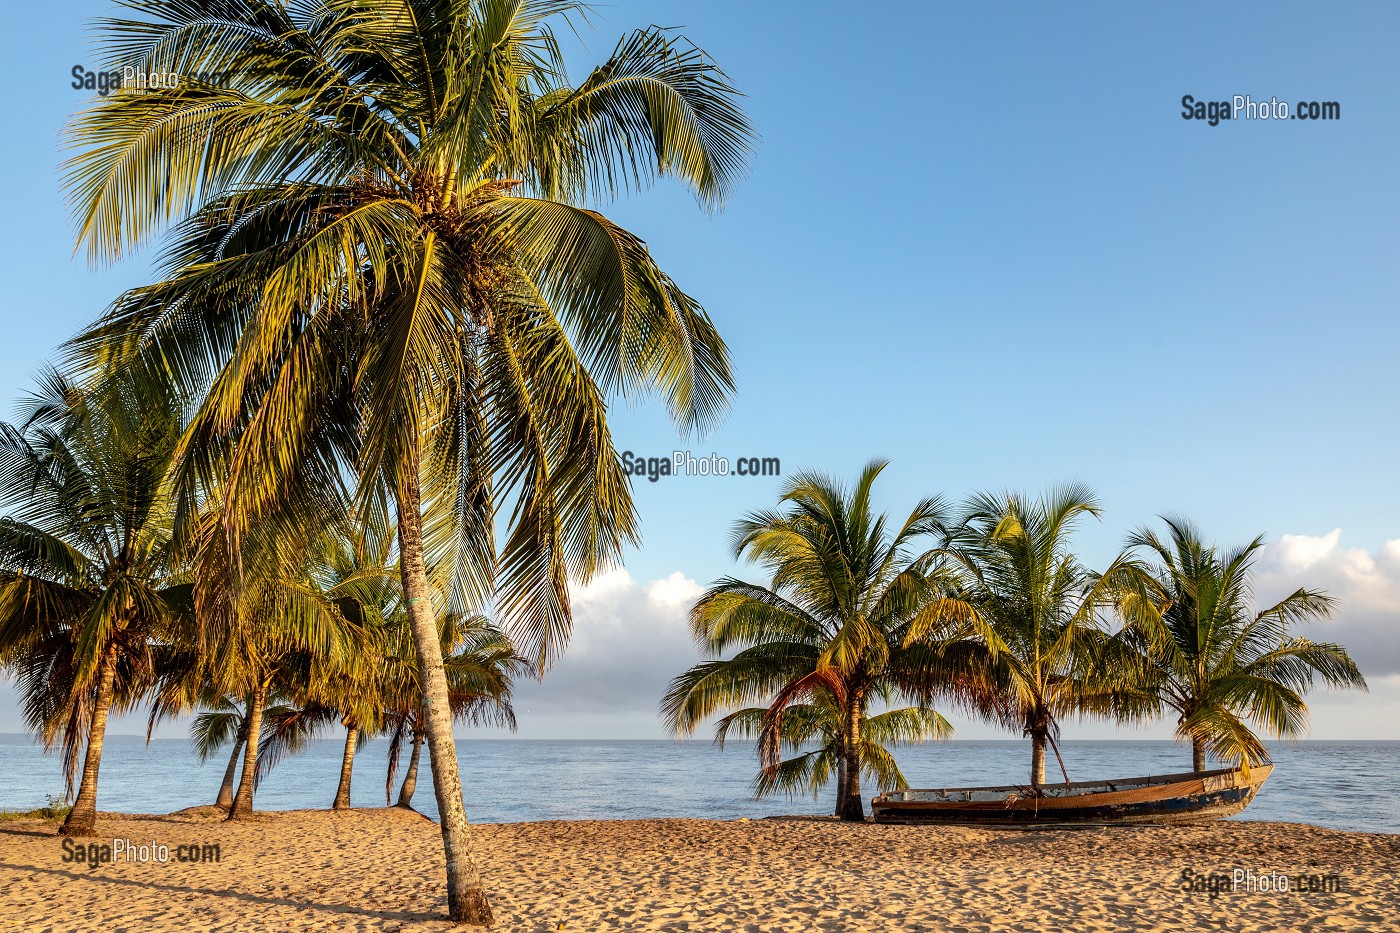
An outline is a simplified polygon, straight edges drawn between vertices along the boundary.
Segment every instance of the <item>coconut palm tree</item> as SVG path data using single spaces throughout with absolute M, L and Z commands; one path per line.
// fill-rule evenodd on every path
M 782 747 L 793 756 L 760 770 L 753 782 L 755 798 L 781 793 L 791 796 L 809 792 L 815 797 L 840 771 L 842 726 L 841 710 L 828 693 L 819 693 L 810 704 L 791 704 L 784 709 L 778 738 Z M 863 716 L 859 729 L 861 743 L 858 752 L 861 774 L 872 779 L 882 793 L 909 787 L 889 748 L 920 743 L 930 739 L 941 740 L 951 735 L 952 726 L 934 710 L 918 705 Z M 764 739 L 770 711 L 763 707 L 749 707 L 724 716 L 717 724 L 716 742 L 722 748 L 728 738 Z
M 1222 551 L 1205 542 L 1198 528 L 1186 519 L 1163 516 L 1168 532 L 1167 541 L 1146 527 L 1129 536 L 1128 547 L 1147 550 L 1159 564 L 1155 575 L 1170 601 L 1164 612 L 1137 614 L 1129 625 L 1149 663 L 1148 697 L 1177 713 L 1176 736 L 1191 742 L 1193 769 L 1205 771 L 1207 755 L 1244 766 L 1269 760 L 1250 723 L 1276 737 L 1296 737 L 1306 730 L 1307 709 L 1303 696 L 1318 678 L 1332 687 L 1367 687 L 1357 665 L 1341 645 L 1315 642 L 1291 632 L 1294 625 L 1330 617 L 1336 602 L 1323 592 L 1300 587 L 1272 606 L 1255 611 L 1251 581 L 1253 565 L 1264 545 L 1262 536 L 1239 548 Z
M 332 803 L 332 810 L 348 810 L 351 806 L 350 798 L 354 757 L 357 751 L 367 743 L 372 733 L 372 728 L 364 728 L 365 720 L 347 713 L 341 715 L 341 723 L 345 730 L 345 736 L 342 754 L 342 760 L 337 787 Z
M 240 757 L 248 737 L 246 717 L 232 698 L 225 696 L 216 699 L 209 707 L 196 715 L 191 725 L 190 733 L 196 753 L 201 763 L 208 761 L 222 748 L 231 743 L 232 747 L 214 805 L 226 812 L 231 808 Z
M 969 646 L 952 636 L 940 639 L 934 625 L 925 626 L 919 639 L 909 639 L 910 626 L 941 592 L 936 570 L 915 543 L 944 528 L 944 506 L 939 498 L 921 500 L 899 528 L 890 532 L 886 516 L 872 510 L 871 489 L 886 462 L 872 461 L 849 490 L 828 476 L 805 471 L 793 477 L 781 494 L 786 510 L 755 512 L 739 522 L 734 532 L 735 554 L 761 564 L 772 574 L 768 587 L 733 578 L 720 579 L 692 608 L 689 625 L 702 650 L 715 659 L 700 663 L 674 679 L 662 703 L 663 716 L 676 732 L 691 733 L 710 715 L 763 702 L 767 711 L 759 742 L 763 771 L 780 774 L 782 738 L 803 727 L 785 725 L 790 706 L 800 703 L 833 710 L 836 718 L 837 815 L 846 820 L 864 820 L 860 781 L 865 743 L 861 730 L 871 701 L 884 696 L 910 698 L 922 708 L 933 695 L 947 692 Z M 942 723 L 928 710 L 919 715 L 929 722 Z M 728 658 L 720 657 L 735 646 L 741 649 Z M 754 725 L 748 713 L 739 721 Z
M 511 697 L 513 680 L 530 672 L 530 661 L 517 655 L 508 637 L 482 616 L 453 615 L 445 617 L 440 628 L 445 671 L 449 687 L 449 702 L 454 722 L 477 726 L 490 725 L 515 730 L 516 722 Z M 389 800 L 404 745 L 411 746 L 410 757 L 396 805 L 409 809 L 416 786 L 419 759 L 425 735 L 425 719 L 417 669 L 413 661 L 412 633 L 405 618 L 397 625 L 387 644 L 388 649 L 384 667 L 383 720 L 390 739 L 386 780 L 386 804 Z
M 387 730 L 391 704 L 399 698 L 405 667 L 413 665 L 411 637 L 405 640 L 408 633 L 394 551 L 394 535 L 386 504 L 380 500 L 372 511 L 373 518 L 354 529 L 354 533 L 329 536 L 325 549 L 318 555 L 314 575 L 321 593 L 335 604 L 342 616 L 351 621 L 362 642 L 351 655 L 349 666 L 323 665 L 314 679 L 307 678 L 292 690 L 302 706 L 271 732 L 278 742 L 274 755 L 299 751 L 311 737 L 338 718 L 345 731 L 341 770 L 331 809 L 349 809 L 355 753 L 374 735 Z
M 107 21 L 103 38 L 110 66 L 219 78 L 102 99 L 72 122 L 67 180 L 81 243 L 98 262 L 124 256 L 176 218 L 162 283 L 128 293 L 75 347 L 91 364 L 138 367 L 194 393 L 210 386 L 184 447 L 202 475 L 228 474 L 247 529 L 269 503 L 299 483 L 323 482 L 337 463 L 353 465 L 366 488 L 380 482 L 397 502 L 401 574 L 419 659 L 448 876 L 448 912 L 453 919 L 489 924 L 490 910 L 470 850 L 436 624 L 440 612 L 492 608 L 541 669 L 560 651 L 570 625 L 567 578 L 586 579 L 637 535 L 629 490 L 607 430 L 605 400 L 612 393 L 661 392 L 678 426 L 704 429 L 723 413 L 732 386 L 725 347 L 703 309 L 661 270 L 642 241 L 584 205 L 668 174 L 688 186 L 708 209 L 722 206 L 742 174 L 752 135 L 727 79 L 702 52 L 662 28 L 635 31 L 579 83 L 569 82 L 550 24 L 584 8 L 564 0 L 323 0 L 304 3 L 131 0 L 129 19 Z M 497 550 L 492 516 L 512 516 Z
M 362 640 L 362 647 L 355 653 L 349 666 L 328 671 L 320 678 L 320 682 L 306 685 L 305 696 L 315 698 L 311 705 L 335 711 L 345 732 L 340 774 L 331 809 L 338 810 L 349 809 L 354 757 L 372 736 L 386 730 L 383 696 L 387 688 L 388 666 L 386 643 L 392 636 L 390 628 L 395 621 L 391 615 L 384 613 L 385 602 L 363 602 L 348 594 L 357 580 L 348 584 L 341 582 L 333 585 L 326 591 L 340 606 L 342 613 L 356 619 L 356 630 Z M 394 592 L 392 575 L 375 582 L 374 589 L 385 593 Z
M 152 647 L 156 656 L 154 682 L 148 691 L 150 702 L 147 735 L 148 742 L 159 722 L 195 711 L 190 733 L 197 756 L 202 764 L 227 745 L 233 745 L 214 806 L 231 812 L 241 763 L 247 755 L 248 728 L 255 698 L 227 689 L 231 679 L 230 663 L 240 668 L 248 662 L 244 656 L 231 652 L 216 653 L 214 662 L 202 656 L 200 645 L 210 634 L 193 625 L 185 625 L 173 632 L 170 642 Z M 302 750 L 336 719 L 335 711 L 314 703 L 299 705 L 292 699 L 311 690 L 308 679 L 316 669 L 308 652 L 293 639 L 280 647 L 283 652 L 259 711 L 259 738 L 253 751 L 257 771 L 252 772 L 250 797 L 277 759 Z M 197 572 L 210 573 L 210 565 L 196 561 Z M 226 665 L 219 671 L 210 670 L 213 664 Z
M 214 806 L 227 812 L 232 806 L 238 771 L 247 739 L 247 708 L 240 708 L 234 697 L 225 696 L 216 698 L 207 704 L 195 715 L 190 728 L 190 735 L 198 758 L 202 764 L 231 743 L 231 751 Z M 299 750 L 314 733 L 301 724 L 306 718 L 301 709 L 289 703 L 274 690 L 269 696 L 262 714 L 262 730 L 257 760 L 259 774 L 255 775 L 255 787 L 290 745 L 292 751 Z
M 114 382 L 104 394 L 83 394 L 63 376 L 51 371 L 42 378 L 40 390 L 26 405 L 19 425 L 0 424 L 0 503 L 10 511 L 0 522 L 0 661 L 16 672 L 27 722 L 48 747 L 61 740 L 70 798 L 78 759 L 82 759 L 81 778 L 72 808 L 60 831 L 71 836 L 95 833 L 98 777 L 109 713 L 132 710 L 151 683 L 155 668 L 153 647 L 175 625 L 180 605 L 189 602 L 172 563 L 170 498 L 166 479 L 179 429 L 178 410 L 168 395 Z
M 273 769 L 285 758 L 302 753 L 339 722 L 343 722 L 343 715 L 335 709 L 312 701 L 301 705 L 290 699 L 276 705 L 269 705 L 265 713 L 263 730 L 257 754 L 256 772 L 253 778 L 254 789 L 259 788 Z M 356 734 L 352 747 L 358 748 L 365 737 Z M 296 672 L 290 672 L 288 679 L 300 682 Z M 341 777 L 346 784 L 348 794 L 348 778 Z
M 325 717 L 320 698 L 331 692 L 335 679 L 368 677 L 377 656 L 375 626 L 361 614 L 343 612 L 344 606 L 324 585 L 324 555 L 342 535 L 343 527 L 324 527 L 315 533 L 300 527 L 295 535 L 279 523 L 270 523 L 241 538 L 228 534 L 228 510 L 222 506 L 229 487 L 219 487 L 208 497 L 191 533 L 193 600 L 199 621 L 200 667 L 188 675 L 216 697 L 231 693 L 244 698 L 244 729 L 247 735 L 237 791 L 227 816 L 231 821 L 251 817 L 255 787 L 269 764 L 259 765 L 259 756 L 279 735 L 263 731 L 270 697 L 279 693 L 288 699 L 295 729 L 308 729 Z
M 283 758 L 300 753 L 338 722 L 346 729 L 340 776 L 331 809 L 349 809 L 354 754 L 375 734 L 390 733 L 390 785 L 403 741 L 413 741 L 415 755 L 399 801 L 409 807 L 416 781 L 416 754 L 422 743 L 421 702 L 411 632 L 404 614 L 393 559 L 393 533 L 382 524 L 359 527 L 354 535 L 332 534 L 315 554 L 311 575 L 320 597 L 331 602 L 351 625 L 348 636 L 356 639 L 350 667 L 314 660 L 305 650 L 292 651 L 278 668 L 268 694 L 252 781 L 254 790 Z M 454 721 L 515 727 L 510 698 L 511 679 L 529 672 L 529 661 L 516 656 L 508 639 L 482 617 L 449 617 L 440 626 Z M 205 701 L 206 709 L 196 716 L 192 731 L 201 760 L 236 737 L 235 759 L 246 731 L 246 717 L 230 699 Z M 237 763 L 231 759 L 221 796 L 232 800 L 232 774 Z
M 1071 715 L 1098 714 L 1128 719 L 1144 716 L 1148 704 L 1131 688 L 1135 670 L 1133 655 L 1112 632 L 1113 616 L 1123 606 L 1153 606 L 1155 593 L 1142 567 L 1128 554 L 1120 554 L 1103 574 L 1092 572 L 1075 557 L 1070 537 L 1079 520 L 1101 514 L 1091 490 L 1073 483 L 1033 500 L 1016 493 L 976 495 L 968 501 L 958 522 L 952 526 L 941 552 L 958 584 L 913 625 L 908 637 L 918 639 L 926 627 L 954 623 L 969 625 L 987 650 L 984 673 L 968 668 L 967 688 L 982 695 L 982 711 L 991 719 L 1021 732 L 1032 739 L 1031 785 L 1044 785 L 1046 745 L 1054 751 L 1066 782 L 1070 779 L 1057 747 L 1061 719 Z

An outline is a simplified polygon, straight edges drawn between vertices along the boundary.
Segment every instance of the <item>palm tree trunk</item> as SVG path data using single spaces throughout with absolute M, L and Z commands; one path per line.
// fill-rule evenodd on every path
M 259 683 L 250 693 L 247 700 L 247 710 L 245 716 L 245 725 L 247 732 L 241 776 L 237 793 L 226 820 L 246 819 L 252 816 L 253 789 L 263 709 L 266 697 L 266 684 Z
M 400 564 L 407 611 L 418 656 L 426 730 L 447 869 L 449 919 L 488 927 L 494 919 L 471 848 L 469 827 L 463 802 L 440 640 L 426 570 L 423 540 L 417 451 L 415 447 L 406 458 L 396 502 L 399 522 Z
M 1031 783 L 1033 787 L 1039 787 L 1045 783 L 1045 757 L 1046 733 L 1041 731 L 1032 731 L 1032 750 Z
M 63 836 L 89 836 L 95 834 L 97 812 L 96 807 L 97 784 L 108 716 L 113 699 L 116 663 L 116 655 L 110 650 L 101 662 L 98 678 L 96 697 L 87 741 L 83 771 L 79 790 L 72 808 L 60 830 Z
M 413 747 L 409 763 L 396 805 L 399 807 L 411 809 L 411 801 L 416 788 L 417 775 L 424 736 L 422 732 L 415 727 L 413 734 Z
M 1193 737 L 1192 742 L 1193 764 L 1193 770 L 1198 773 L 1206 770 L 1206 751 L 1204 743 L 1200 738 Z
M 358 730 L 355 726 L 347 724 L 346 740 L 343 755 L 339 784 L 331 809 L 338 810 L 350 809 L 350 794 L 352 773 Z
M 844 821 L 863 822 L 865 817 L 860 781 L 861 761 L 861 720 L 862 712 L 860 698 L 852 698 L 847 711 L 846 736 L 844 752 L 845 772 L 845 787 L 838 816 Z
M 238 761 L 246 739 L 246 735 L 240 727 L 222 782 L 216 802 L 216 806 L 226 811 L 231 808 L 233 800 L 234 783 L 237 770 Z

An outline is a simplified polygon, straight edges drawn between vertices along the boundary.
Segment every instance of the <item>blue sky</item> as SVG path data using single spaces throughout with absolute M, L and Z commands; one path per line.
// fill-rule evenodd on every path
M 850 4 L 694 0 L 600 5 L 582 40 L 565 43 L 580 75 L 626 30 L 651 23 L 678 26 L 728 70 L 763 138 L 750 176 L 722 215 L 710 219 L 671 184 L 608 204 L 608 213 L 646 239 L 669 272 L 710 310 L 732 349 L 739 387 L 731 418 L 709 439 L 678 442 L 658 405 L 618 406 L 613 425 L 620 449 L 661 456 L 681 445 L 699 454 L 780 456 L 785 472 L 811 466 L 850 476 L 872 455 L 892 459 L 879 495 L 890 509 L 907 509 L 921 495 L 1085 480 L 1101 492 L 1106 519 L 1080 537 L 1088 562 L 1106 562 L 1129 528 L 1165 511 L 1187 513 L 1225 542 L 1286 535 L 1316 541 L 1341 528 L 1333 555 L 1371 555 L 1382 579 L 1355 602 L 1370 606 L 1366 637 L 1387 645 L 1395 621 L 1386 542 L 1400 537 L 1394 480 L 1400 433 L 1396 432 L 1400 190 L 1395 164 L 1400 75 L 1392 56 L 1400 9 L 1392 5 L 1079 5 L 894 3 L 860 9 Z M 56 169 L 59 127 L 83 101 L 68 72 L 90 58 L 80 22 L 109 6 L 88 0 L 11 9 L 1 65 L 14 129 L 1 153 L 9 200 L 0 231 L 8 327 L 0 349 L 0 399 L 15 398 L 50 351 L 148 270 L 140 260 L 96 272 L 74 257 Z M 646 543 L 625 562 L 637 587 L 677 574 L 702 584 L 734 569 L 726 546 L 732 519 L 771 502 L 778 480 L 673 478 L 636 484 Z M 1340 101 L 1340 122 L 1227 122 L 1215 127 L 1180 118 L 1183 97 Z M 1351 586 L 1358 576 L 1335 562 L 1315 571 Z M 608 730 L 650 735 L 642 712 Z M 1400 738 L 1378 715 L 1365 735 Z

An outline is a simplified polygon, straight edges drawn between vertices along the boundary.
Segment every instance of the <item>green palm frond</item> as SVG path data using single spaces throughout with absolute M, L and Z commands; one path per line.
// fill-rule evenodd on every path
M 688 734 L 716 715 L 716 741 L 722 745 L 734 735 L 757 740 L 760 765 L 756 794 L 815 792 L 830 779 L 858 767 L 885 787 L 902 780 L 885 747 L 949 735 L 952 726 L 926 704 L 938 696 L 981 711 L 1001 693 L 985 689 L 992 657 L 975 632 L 972 610 L 955 591 L 957 582 L 940 550 L 929 545 L 949 532 L 950 517 L 941 497 L 922 499 L 898 527 L 873 508 L 873 486 L 887 464 L 874 459 L 848 487 L 818 472 L 802 471 L 790 478 L 781 492 L 781 510 L 754 511 L 736 523 L 732 537 L 736 553 L 764 567 L 771 576 L 767 586 L 727 577 L 714 584 L 691 609 L 690 626 L 699 648 L 710 657 L 676 677 L 662 701 L 661 714 L 671 729 Z M 869 716 L 872 700 L 890 704 L 902 697 L 920 705 Z M 842 765 L 853 754 L 864 764 Z M 873 730 L 853 741 L 853 730 Z
M 271 770 L 286 757 L 303 751 L 313 741 L 338 722 L 339 716 L 335 710 L 313 703 L 302 706 L 282 704 L 270 706 L 264 711 L 263 725 L 258 744 L 256 768 L 254 777 L 255 785 L 260 785 Z
M 204 77 L 147 93 L 110 95 L 72 121 L 66 183 L 81 246 L 97 261 L 116 259 L 165 231 L 162 282 L 131 290 L 69 349 L 92 372 L 117 367 L 169 383 L 196 411 L 179 449 L 179 487 L 188 499 L 216 482 L 226 486 L 232 534 L 316 500 L 315 491 L 347 470 L 358 474 L 362 498 L 420 485 L 424 539 L 444 612 L 474 611 L 488 605 L 541 670 L 561 651 L 571 625 L 567 584 L 612 564 L 637 533 L 636 519 L 606 424 L 606 398 L 658 392 L 683 430 L 707 430 L 723 415 L 734 386 L 726 349 L 706 311 L 663 272 L 642 241 L 582 204 L 668 176 L 687 185 L 707 208 L 721 207 L 741 177 L 754 136 L 726 77 L 704 53 L 666 29 L 637 30 L 577 86 L 568 81 L 550 25 L 586 9 L 568 2 L 483 0 L 365 5 L 347 0 L 292 5 L 255 0 L 213 8 L 165 0 L 135 0 L 126 19 L 103 22 L 104 51 L 113 63 Z M 495 516 L 510 516 L 498 549 Z
M 0 664 L 16 674 L 25 721 L 49 749 L 59 744 L 70 792 L 79 760 L 88 743 L 95 709 L 105 702 L 117 714 L 132 710 L 155 684 L 164 649 L 186 608 L 178 597 L 180 566 L 173 549 L 173 512 L 168 475 L 179 430 L 180 405 L 168 392 L 119 376 L 88 386 L 50 369 L 40 377 L 39 388 L 22 407 L 19 425 L 0 425 L 0 505 L 10 513 L 0 521 Z M 112 695 L 103 698 L 99 685 L 104 670 L 112 671 Z
M 1251 725 L 1277 737 L 1296 737 L 1306 730 L 1307 710 L 1304 695 L 1319 677 L 1330 687 L 1367 687 L 1357 665 L 1340 645 L 1314 642 L 1292 633 L 1292 627 L 1332 615 L 1337 603 L 1324 593 L 1300 587 L 1278 603 L 1256 612 L 1253 608 L 1252 566 L 1265 545 L 1261 536 L 1240 548 L 1222 550 L 1209 543 L 1193 523 L 1178 517 L 1163 517 L 1169 532 L 1165 540 L 1147 528 L 1131 535 L 1128 546 L 1147 550 L 1157 562 L 1156 584 L 1167 600 L 1161 613 L 1131 613 L 1125 633 L 1146 660 L 1142 690 L 1179 714 L 1177 735 L 1204 747 L 1211 757 L 1247 765 L 1269 759 Z
M 218 708 L 206 710 L 196 715 L 191 724 L 190 735 L 196 753 L 201 763 L 205 762 L 227 744 L 243 738 L 244 720 L 242 713 L 234 704 L 226 700 L 222 700 Z

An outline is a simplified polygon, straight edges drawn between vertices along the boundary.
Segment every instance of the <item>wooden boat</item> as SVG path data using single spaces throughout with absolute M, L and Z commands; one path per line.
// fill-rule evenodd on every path
M 1253 766 L 1247 774 L 1240 768 L 1130 778 L 1041 785 L 1038 790 L 1019 785 L 946 789 L 912 789 L 882 794 L 872 800 L 872 810 L 877 823 L 915 823 L 1034 825 L 1181 823 L 1215 820 L 1241 812 L 1251 801 L 1274 768 L 1270 763 Z

